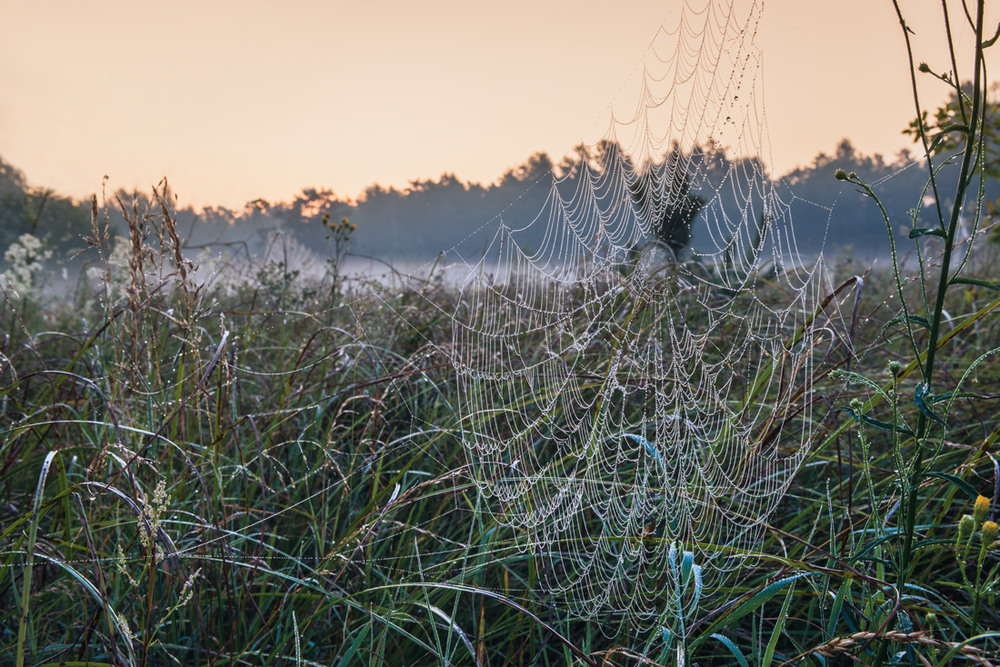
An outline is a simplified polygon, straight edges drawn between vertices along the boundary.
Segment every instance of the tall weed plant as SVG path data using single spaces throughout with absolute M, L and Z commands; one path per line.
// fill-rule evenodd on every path
M 1000 429 L 996 415 L 997 339 L 985 332 L 996 331 L 1000 292 L 994 265 L 989 276 L 974 273 L 974 253 L 988 219 L 984 207 L 987 154 L 996 148 L 986 144 L 987 84 L 985 53 L 998 39 L 986 33 L 986 3 L 941 3 L 950 59 L 939 68 L 916 62 L 916 39 L 899 4 L 893 0 L 910 61 L 916 135 L 922 146 L 928 183 L 921 196 L 933 199 L 933 207 L 912 209 L 909 252 L 892 243 L 892 282 L 883 304 L 898 304 L 881 310 L 882 323 L 868 362 L 836 372 L 853 398 L 842 408 L 851 421 L 838 428 L 820 451 L 822 455 L 845 444 L 860 454 L 858 468 L 829 488 L 846 503 L 842 520 L 829 521 L 829 564 L 845 568 L 838 583 L 827 578 L 820 593 L 832 603 L 828 613 L 812 612 L 823 619 L 829 641 L 802 654 L 831 657 L 844 652 L 867 664 L 949 664 L 953 661 L 979 662 L 996 653 L 1000 624 L 992 605 L 997 586 L 996 515 L 998 471 L 994 454 Z M 930 131 L 920 92 L 928 81 L 946 88 L 959 102 L 955 123 Z M 878 204 L 891 241 L 894 236 L 892 213 L 884 208 L 875 186 L 839 169 L 835 176 Z M 976 38 L 963 54 L 955 37 L 959 23 L 966 23 Z M 954 191 L 945 191 L 944 180 L 956 183 Z

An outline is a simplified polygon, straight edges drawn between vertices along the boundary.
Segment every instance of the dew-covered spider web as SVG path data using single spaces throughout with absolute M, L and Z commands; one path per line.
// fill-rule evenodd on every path
M 519 548 L 544 561 L 544 586 L 581 615 L 618 612 L 640 626 L 661 622 L 746 563 L 805 454 L 815 427 L 810 383 L 818 347 L 830 342 L 816 313 L 826 290 L 819 260 L 799 255 L 789 207 L 778 195 L 759 156 L 768 156 L 768 133 L 762 107 L 760 54 L 754 42 L 763 3 L 691 0 L 656 32 L 646 55 L 633 106 L 616 103 L 604 138 L 585 148 L 572 169 L 553 169 L 524 196 L 444 257 L 464 272 L 450 355 L 458 376 L 463 420 L 461 434 L 477 484 L 494 517 L 512 530 Z

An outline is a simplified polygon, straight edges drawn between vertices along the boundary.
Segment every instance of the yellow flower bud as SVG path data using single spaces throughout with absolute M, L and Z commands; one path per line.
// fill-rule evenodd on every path
M 982 527 L 982 534 L 983 548 L 989 548 L 996 538 L 998 531 L 998 524 L 993 521 L 986 521 Z
M 990 499 L 982 495 L 978 495 L 975 501 L 973 512 L 973 518 L 977 526 L 982 525 L 988 516 L 990 507 Z

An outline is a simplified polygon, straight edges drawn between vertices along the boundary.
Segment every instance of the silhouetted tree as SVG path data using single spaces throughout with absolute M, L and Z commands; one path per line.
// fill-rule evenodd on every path
M 20 192 L 26 189 L 26 184 L 24 176 L 20 170 L 6 162 L 0 156 L 0 195 L 15 192 Z
M 499 181 L 502 188 L 516 184 L 525 184 L 534 182 L 550 176 L 554 169 L 554 165 L 548 154 L 544 152 L 536 152 L 523 164 L 506 171 Z
M 920 119 L 913 119 L 903 133 L 913 136 L 914 142 L 921 142 L 922 137 L 926 137 L 926 143 L 939 158 L 947 158 L 958 155 L 965 147 L 969 119 L 971 114 L 973 83 L 968 81 L 958 89 L 952 90 L 947 101 L 934 113 L 933 120 L 925 109 Z M 982 155 L 977 157 L 974 174 L 982 167 L 986 187 L 991 193 L 984 198 L 989 224 L 1000 217 L 1000 198 L 996 198 L 998 181 L 1000 177 L 1000 102 L 996 101 L 1000 93 L 1000 82 L 994 82 L 990 87 L 988 96 L 982 101 L 979 133 L 982 139 Z M 1000 227 L 995 227 L 989 238 L 995 243 L 1000 244 Z
M 74 252 L 84 246 L 80 238 L 90 232 L 89 206 L 75 202 L 71 198 L 59 195 L 53 189 L 28 185 L 21 171 L 0 158 L 0 257 L 11 243 L 22 234 L 29 233 L 42 239 L 61 256 Z
M 652 163 L 637 173 L 637 179 L 628 187 L 638 215 L 647 222 L 654 237 L 672 250 L 677 257 L 691 242 L 693 224 L 705 202 L 703 197 L 692 193 L 687 168 L 689 161 L 678 147 L 674 146 L 662 163 Z
M 920 142 L 922 136 L 926 135 L 927 141 L 935 154 L 944 155 L 954 154 L 964 149 L 967 133 L 966 129 L 972 102 L 972 81 L 961 85 L 961 97 L 957 90 L 952 90 L 948 99 L 935 113 L 933 119 L 929 118 L 928 110 L 923 110 L 921 119 L 915 119 L 903 130 L 903 134 L 912 135 L 914 142 Z M 996 82 L 990 86 L 988 99 L 983 100 L 983 113 L 981 129 L 984 146 L 984 153 L 982 160 L 986 176 L 993 179 L 1000 179 L 1000 102 L 996 101 L 1000 91 L 1000 82 Z

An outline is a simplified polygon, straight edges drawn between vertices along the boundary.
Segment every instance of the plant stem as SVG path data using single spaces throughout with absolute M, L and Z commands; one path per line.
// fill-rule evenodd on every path
M 924 382 L 929 391 L 934 374 L 937 345 L 947 289 L 950 279 L 950 266 L 955 237 L 972 168 L 972 161 L 980 128 L 983 57 L 983 25 L 985 0 L 977 1 L 975 71 L 972 106 L 966 137 L 966 142 L 954 200 L 948 224 L 939 275 L 938 288 L 931 317 L 931 327 L 923 373 Z M 909 480 L 906 509 L 903 526 L 904 540 L 903 550 L 898 565 L 897 582 L 901 591 L 905 587 L 913 553 L 913 537 L 920 481 L 923 475 L 924 444 L 928 428 L 927 414 L 921 410 L 916 434 L 914 459 Z M 893 1 L 902 24 L 902 17 L 897 0 Z M 916 89 L 914 85 L 914 99 L 916 100 Z

